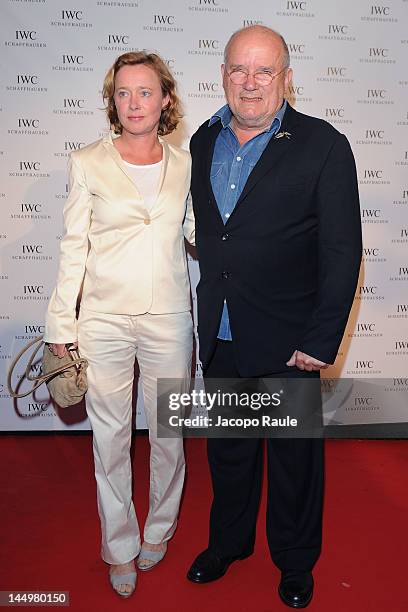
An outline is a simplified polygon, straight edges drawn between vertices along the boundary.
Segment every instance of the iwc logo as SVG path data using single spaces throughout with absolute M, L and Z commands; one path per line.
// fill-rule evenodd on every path
M 71 53 L 63 53 L 60 59 L 60 63 L 52 66 L 52 71 L 62 71 L 89 72 L 93 72 L 93 67 L 87 65 L 87 61 L 84 55 L 79 55 Z
M 4 43 L 6 47 L 44 48 L 48 46 L 45 42 L 41 42 L 39 33 L 35 30 L 19 29 L 15 31 L 13 40 L 8 40 Z
M 310 18 L 315 17 L 315 14 L 309 10 L 310 1 L 302 0 L 285 0 L 282 4 L 282 9 L 276 12 L 277 16 L 291 17 Z
M 50 25 L 54 27 L 65 28 L 76 28 L 87 29 L 93 27 L 93 23 L 87 22 L 84 11 L 67 7 L 60 10 L 57 17 L 55 19 L 51 20 Z
M 223 13 L 228 13 L 229 9 L 224 6 L 225 2 L 218 0 L 196 0 L 194 3 L 189 5 L 189 10 L 195 12 Z

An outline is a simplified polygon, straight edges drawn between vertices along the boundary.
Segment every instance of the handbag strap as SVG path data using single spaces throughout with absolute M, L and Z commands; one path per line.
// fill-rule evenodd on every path
M 68 350 L 68 353 L 71 358 L 71 362 L 60 367 L 50 371 L 45 374 L 41 374 L 37 376 L 32 376 L 30 373 L 32 364 L 37 354 L 43 343 L 43 336 L 37 336 L 21 349 L 12 362 L 9 369 L 7 379 L 7 384 L 9 392 L 12 397 L 17 399 L 27 396 L 35 390 L 41 385 L 57 375 L 69 369 L 74 365 L 79 369 L 80 365 L 88 361 L 84 358 L 79 357 L 77 349 Z M 25 371 L 25 378 L 34 383 L 30 390 L 22 393 L 17 393 L 12 386 L 12 374 L 20 358 L 33 346 L 35 347 L 28 361 Z

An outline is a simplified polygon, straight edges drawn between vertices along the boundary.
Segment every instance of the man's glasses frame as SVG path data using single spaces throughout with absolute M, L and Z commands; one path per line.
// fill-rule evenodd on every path
M 256 83 L 261 86 L 267 86 L 271 84 L 276 77 L 277 77 L 289 67 L 286 66 L 278 72 L 274 74 L 266 70 L 261 70 L 251 73 L 241 68 L 235 68 L 230 71 L 226 70 L 226 73 L 233 84 L 242 85 L 246 83 L 249 77 L 249 76 L 253 76 Z

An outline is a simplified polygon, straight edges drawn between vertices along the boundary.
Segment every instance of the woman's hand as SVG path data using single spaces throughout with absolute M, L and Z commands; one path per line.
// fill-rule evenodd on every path
M 67 352 L 67 344 L 49 343 L 49 347 L 52 353 L 59 358 L 62 358 Z M 73 343 L 74 348 L 77 348 L 78 344 L 76 341 L 75 343 Z

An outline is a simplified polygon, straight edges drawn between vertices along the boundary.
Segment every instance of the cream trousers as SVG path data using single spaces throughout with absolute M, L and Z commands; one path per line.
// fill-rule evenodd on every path
M 86 408 L 93 432 L 93 443 L 98 509 L 101 522 L 102 539 L 101 556 L 109 564 L 123 564 L 135 558 L 140 550 L 141 538 L 132 498 L 132 471 L 130 457 L 132 425 L 132 392 L 134 377 L 134 361 L 136 356 L 139 365 L 150 444 L 150 485 L 149 510 L 144 529 L 144 540 L 156 544 L 170 539 L 176 528 L 185 470 L 183 439 L 157 439 L 157 378 L 179 378 L 181 392 L 188 391 L 191 369 L 193 330 L 190 312 L 158 315 L 144 314 L 135 316 L 99 313 L 81 308 L 78 324 L 78 343 L 80 352 L 88 361 L 88 390 L 86 396 Z

